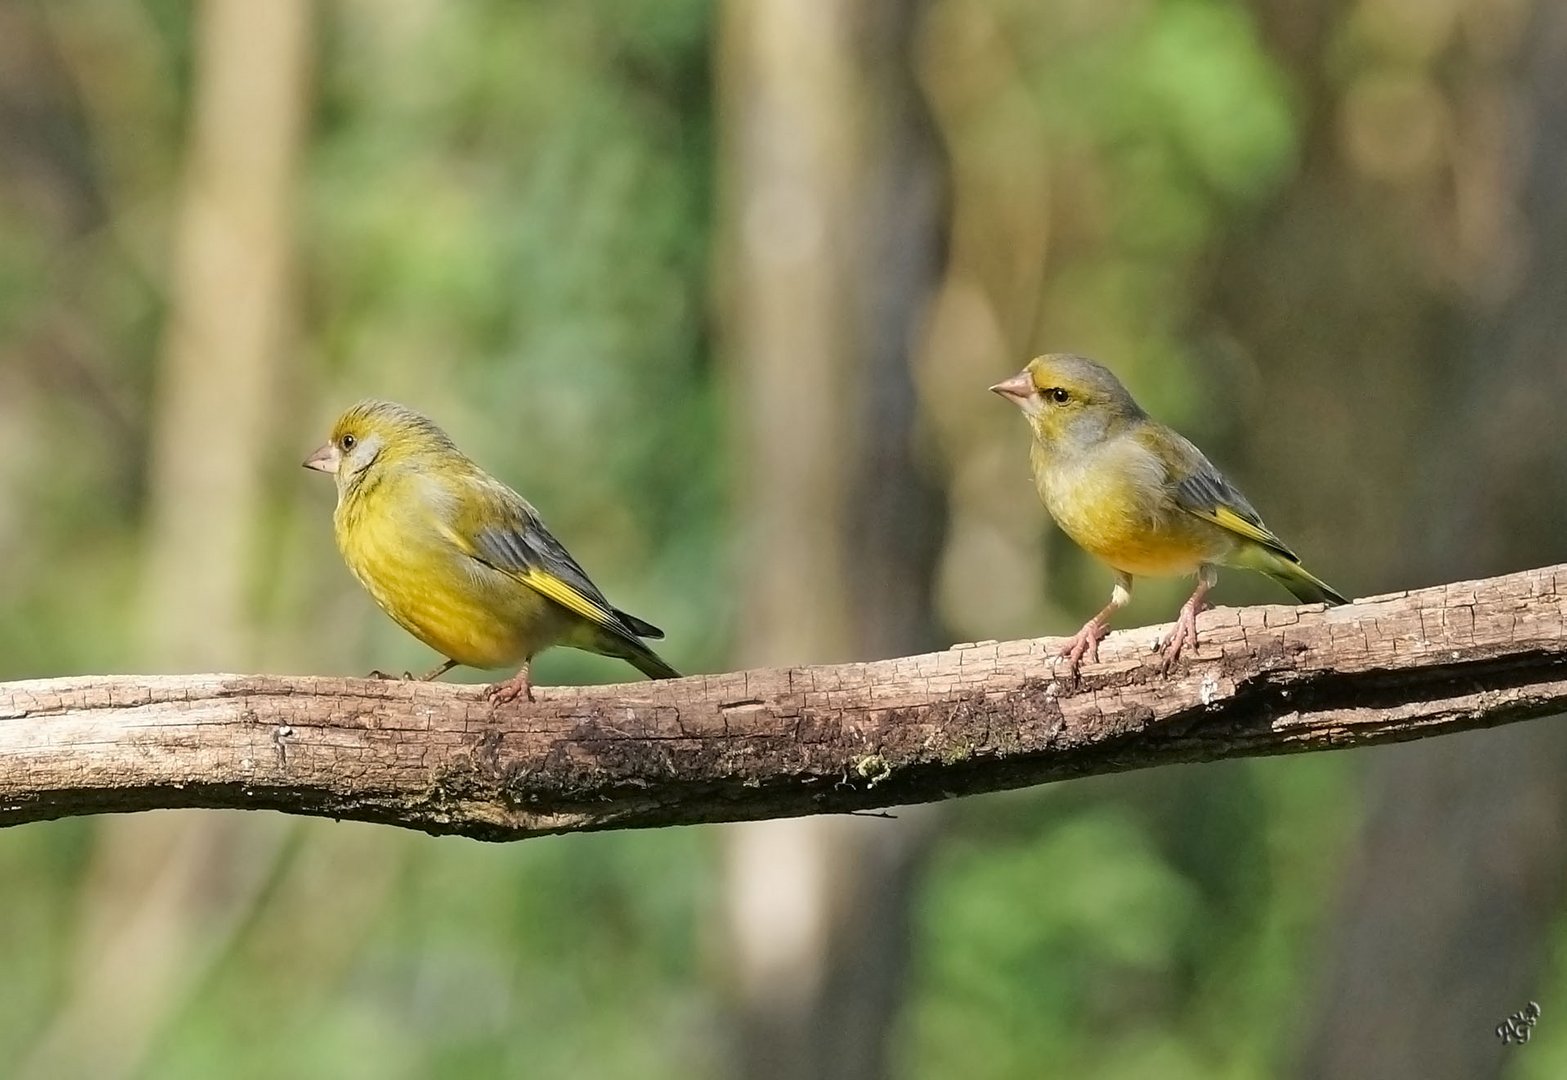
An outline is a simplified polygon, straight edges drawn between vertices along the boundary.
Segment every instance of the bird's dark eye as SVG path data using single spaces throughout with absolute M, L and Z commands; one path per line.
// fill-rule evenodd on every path
M 346 452 L 352 450 L 357 443 L 356 437 L 351 434 L 345 434 L 340 437 L 339 444 L 342 450 Z
M 1071 399 L 1071 395 L 1066 389 L 1059 387 L 1045 389 L 1044 394 L 1056 404 L 1065 404 Z

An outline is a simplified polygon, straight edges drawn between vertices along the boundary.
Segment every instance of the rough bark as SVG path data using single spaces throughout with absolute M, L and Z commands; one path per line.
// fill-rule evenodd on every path
M 762 819 L 900 805 L 1156 765 L 1384 743 L 1500 724 L 1563 711 L 1567 699 L 1567 565 L 1369 599 L 1336 609 L 1265 607 L 1221 609 L 1203 617 L 1201 655 L 1166 677 L 1149 654 L 1153 628 L 1113 634 L 1074 686 L 1054 659 L 1052 639 L 965 645 L 940 653 L 868 663 L 743 672 L 624 686 L 544 689 L 537 703 L 491 707 L 479 688 L 405 682 L 268 676 L 86 677 L 0 684 L 0 824 L 161 807 L 242 807 L 365 820 L 497 841 L 567 831 Z

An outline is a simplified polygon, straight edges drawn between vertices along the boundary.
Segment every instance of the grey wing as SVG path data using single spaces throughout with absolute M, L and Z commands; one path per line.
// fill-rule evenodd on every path
M 496 496 L 507 509 L 505 524 L 489 524 L 475 531 L 474 546 L 480 558 L 499 569 L 519 576 L 546 595 L 611 630 L 632 638 L 663 638 L 661 629 L 615 608 L 566 549 L 548 530 L 530 503 L 495 481 Z M 556 583 L 566 588 L 558 592 Z
M 1243 494 L 1229 482 L 1195 445 L 1181 438 L 1190 454 L 1187 460 L 1192 470 L 1175 485 L 1175 502 L 1180 509 L 1209 521 L 1260 544 L 1297 563 L 1298 558 L 1267 526 Z

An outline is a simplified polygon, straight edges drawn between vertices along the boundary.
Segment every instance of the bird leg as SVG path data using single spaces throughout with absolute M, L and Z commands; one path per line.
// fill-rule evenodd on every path
M 529 702 L 534 701 L 530 678 L 530 661 L 525 661 L 517 673 L 510 679 L 492 685 L 488 691 L 489 700 L 494 704 L 504 704 L 515 700 L 520 697 Z
M 1110 620 L 1131 598 L 1132 577 L 1118 571 L 1110 602 L 1080 629 L 1059 651 L 1059 655 L 1068 660 L 1070 675 L 1075 679 L 1082 661 L 1086 657 L 1090 662 L 1098 663 L 1097 643 L 1107 634 Z
M 1195 654 L 1198 642 L 1195 617 L 1208 607 L 1205 597 L 1208 591 L 1216 584 L 1217 576 L 1215 567 L 1204 563 L 1198 570 L 1196 586 L 1192 594 L 1182 606 L 1175 624 L 1168 636 L 1154 646 L 1163 653 L 1161 668 L 1164 673 L 1169 674 L 1185 647 L 1189 645 Z
M 400 675 L 394 675 L 384 672 L 379 669 L 373 669 L 366 677 L 370 679 L 388 681 L 415 681 L 416 677 L 411 671 L 406 670 Z M 418 677 L 417 681 L 432 681 L 458 665 L 458 661 L 448 660 L 442 664 L 423 675 Z
M 420 677 L 420 681 L 432 681 L 443 675 L 454 667 L 458 665 L 458 661 L 449 659 L 442 664 Z

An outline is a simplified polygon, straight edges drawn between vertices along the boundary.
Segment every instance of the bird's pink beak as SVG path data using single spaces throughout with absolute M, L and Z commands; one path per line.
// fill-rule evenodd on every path
M 1025 370 L 1016 375 L 988 388 L 993 392 L 1004 397 L 1012 399 L 1016 403 L 1021 405 L 1031 399 L 1037 392 L 1029 372 Z
M 303 462 L 303 467 L 331 474 L 338 473 L 339 456 L 335 446 L 329 442 L 322 445 Z

